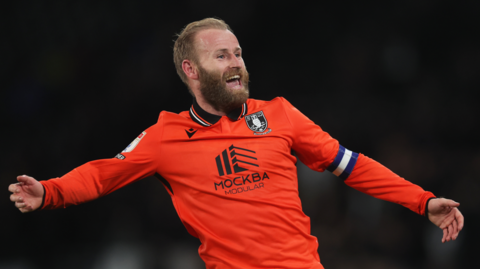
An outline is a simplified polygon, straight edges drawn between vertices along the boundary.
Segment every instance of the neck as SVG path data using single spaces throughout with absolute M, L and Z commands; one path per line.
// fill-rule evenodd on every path
M 226 114 L 225 112 L 219 111 L 217 110 L 204 99 L 203 96 L 199 95 L 195 95 L 197 96 L 195 97 L 198 104 L 202 109 L 211 114 L 221 116 L 225 116 Z

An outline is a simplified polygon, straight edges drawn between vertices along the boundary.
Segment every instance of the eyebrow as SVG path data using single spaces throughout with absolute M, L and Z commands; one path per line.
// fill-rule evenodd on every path
M 219 49 L 214 52 L 215 53 L 221 52 L 224 53 L 228 53 L 228 49 L 224 48 L 225 49 Z M 234 52 L 237 52 L 243 50 L 239 47 L 235 48 Z

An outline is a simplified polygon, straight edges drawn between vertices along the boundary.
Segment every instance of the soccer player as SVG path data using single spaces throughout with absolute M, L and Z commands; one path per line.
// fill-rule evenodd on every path
M 282 97 L 268 101 L 249 99 L 249 76 L 242 58 L 242 50 L 230 27 L 221 20 L 209 18 L 186 25 L 174 44 L 174 61 L 178 73 L 195 99 L 189 110 L 178 114 L 162 111 L 157 122 L 143 132 L 115 158 L 91 161 L 58 178 L 40 182 L 27 175 L 17 177 L 18 183 L 10 184 L 11 200 L 21 212 L 65 207 L 82 203 L 101 197 L 140 179 L 154 175 L 159 177 L 170 195 L 179 216 L 189 233 L 200 239 L 199 253 L 208 268 L 292 268 L 323 269 L 317 252 L 317 238 L 311 235 L 309 218 L 303 213 L 298 193 L 296 162 L 298 158 L 309 167 L 317 171 L 329 170 L 351 187 L 377 198 L 400 204 L 426 217 L 443 230 L 442 242 L 455 240 L 462 229 L 464 220 L 455 201 L 436 197 L 431 193 L 395 174 L 377 162 L 359 153 L 346 149 Z

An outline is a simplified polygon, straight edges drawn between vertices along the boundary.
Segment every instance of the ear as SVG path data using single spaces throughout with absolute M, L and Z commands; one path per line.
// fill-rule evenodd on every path
M 189 60 L 185 59 L 182 63 L 182 68 L 187 77 L 194 80 L 198 80 L 198 71 L 194 63 L 193 63 Z

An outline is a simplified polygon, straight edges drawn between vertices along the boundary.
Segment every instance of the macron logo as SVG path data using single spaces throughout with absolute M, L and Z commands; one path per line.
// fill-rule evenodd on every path
M 195 130 L 192 128 L 188 129 L 190 130 L 185 130 L 189 138 L 190 138 L 199 130 Z

